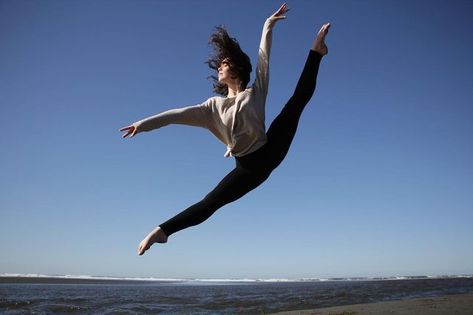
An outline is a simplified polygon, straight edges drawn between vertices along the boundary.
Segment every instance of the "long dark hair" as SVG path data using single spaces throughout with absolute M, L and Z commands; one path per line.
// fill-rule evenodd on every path
M 209 45 L 213 47 L 214 53 L 206 62 L 210 68 L 216 71 L 216 75 L 211 75 L 210 78 L 214 81 L 213 85 L 215 93 L 225 96 L 228 95 L 228 89 L 227 85 L 218 82 L 218 69 L 221 63 L 224 59 L 228 59 L 228 63 L 230 68 L 230 73 L 241 80 L 240 89 L 242 90 L 246 89 L 247 85 L 250 80 L 250 76 L 252 69 L 251 61 L 247 54 L 241 49 L 238 42 L 235 38 L 231 38 L 223 26 L 218 26 L 213 34 L 210 35 L 209 40 Z

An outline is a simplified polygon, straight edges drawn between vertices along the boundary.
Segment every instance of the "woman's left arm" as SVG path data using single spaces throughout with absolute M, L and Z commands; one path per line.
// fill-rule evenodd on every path
M 277 10 L 277 11 L 266 20 L 263 29 L 258 54 L 258 60 L 256 70 L 256 77 L 255 81 L 256 89 L 265 95 L 267 94 L 269 82 L 269 59 L 271 47 L 272 39 L 272 29 L 277 21 L 287 18 L 285 14 L 290 10 L 285 3 Z

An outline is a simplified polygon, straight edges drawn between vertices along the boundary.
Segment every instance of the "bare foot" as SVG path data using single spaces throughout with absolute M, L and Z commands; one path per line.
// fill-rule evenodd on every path
M 325 23 L 321 28 L 318 33 L 316 38 L 313 43 L 311 49 L 315 51 L 320 53 L 321 55 L 325 55 L 328 53 L 328 49 L 325 43 L 325 38 L 328 32 L 331 25 L 330 23 Z
M 162 229 L 158 226 L 152 231 L 143 239 L 139 245 L 138 249 L 138 253 L 139 255 L 143 255 L 154 243 L 166 243 L 168 238 Z

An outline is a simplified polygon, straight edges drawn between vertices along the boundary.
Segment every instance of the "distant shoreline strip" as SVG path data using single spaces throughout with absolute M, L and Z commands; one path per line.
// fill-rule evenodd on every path
M 235 283 L 285 283 L 304 282 L 361 281 L 390 281 L 403 280 L 456 279 L 465 278 L 472 279 L 473 275 L 450 275 L 428 276 L 410 276 L 388 277 L 372 277 L 326 278 L 278 279 L 190 279 L 144 278 L 130 278 L 91 276 L 55 275 L 17 274 L 0 274 L 0 284 L 13 283 L 50 284 L 148 284 L 155 283 L 169 284 L 182 283 L 195 284 L 226 283 L 230 284 Z

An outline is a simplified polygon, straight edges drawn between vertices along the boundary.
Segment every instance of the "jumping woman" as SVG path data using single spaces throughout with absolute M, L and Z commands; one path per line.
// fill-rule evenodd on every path
M 235 168 L 210 192 L 203 199 L 157 227 L 147 235 L 139 245 L 137 254 L 141 255 L 155 243 L 166 243 L 169 236 L 188 227 L 197 225 L 205 221 L 217 210 L 223 206 L 240 198 L 263 183 L 286 156 L 296 131 L 301 114 L 315 91 L 317 74 L 322 57 L 329 52 L 324 40 L 331 23 L 323 24 L 311 47 L 303 70 L 293 94 L 266 132 L 265 127 L 265 103 L 268 90 L 269 72 L 269 60 L 272 37 L 272 29 L 278 21 L 286 18 L 285 14 L 290 10 L 284 3 L 276 12 L 265 21 L 259 48 L 255 82 L 248 88 L 252 68 L 249 57 L 242 51 L 237 41 L 229 36 L 224 27 L 217 27 L 216 32 L 210 36 L 209 43 L 213 46 L 215 54 L 207 61 L 209 67 L 217 72 L 214 81 L 214 92 L 221 95 L 210 98 L 201 104 L 167 111 L 139 121 L 120 129 L 124 138 L 163 127 L 170 124 L 182 124 L 206 128 L 228 147 L 224 157 L 234 156 L 236 164 Z

